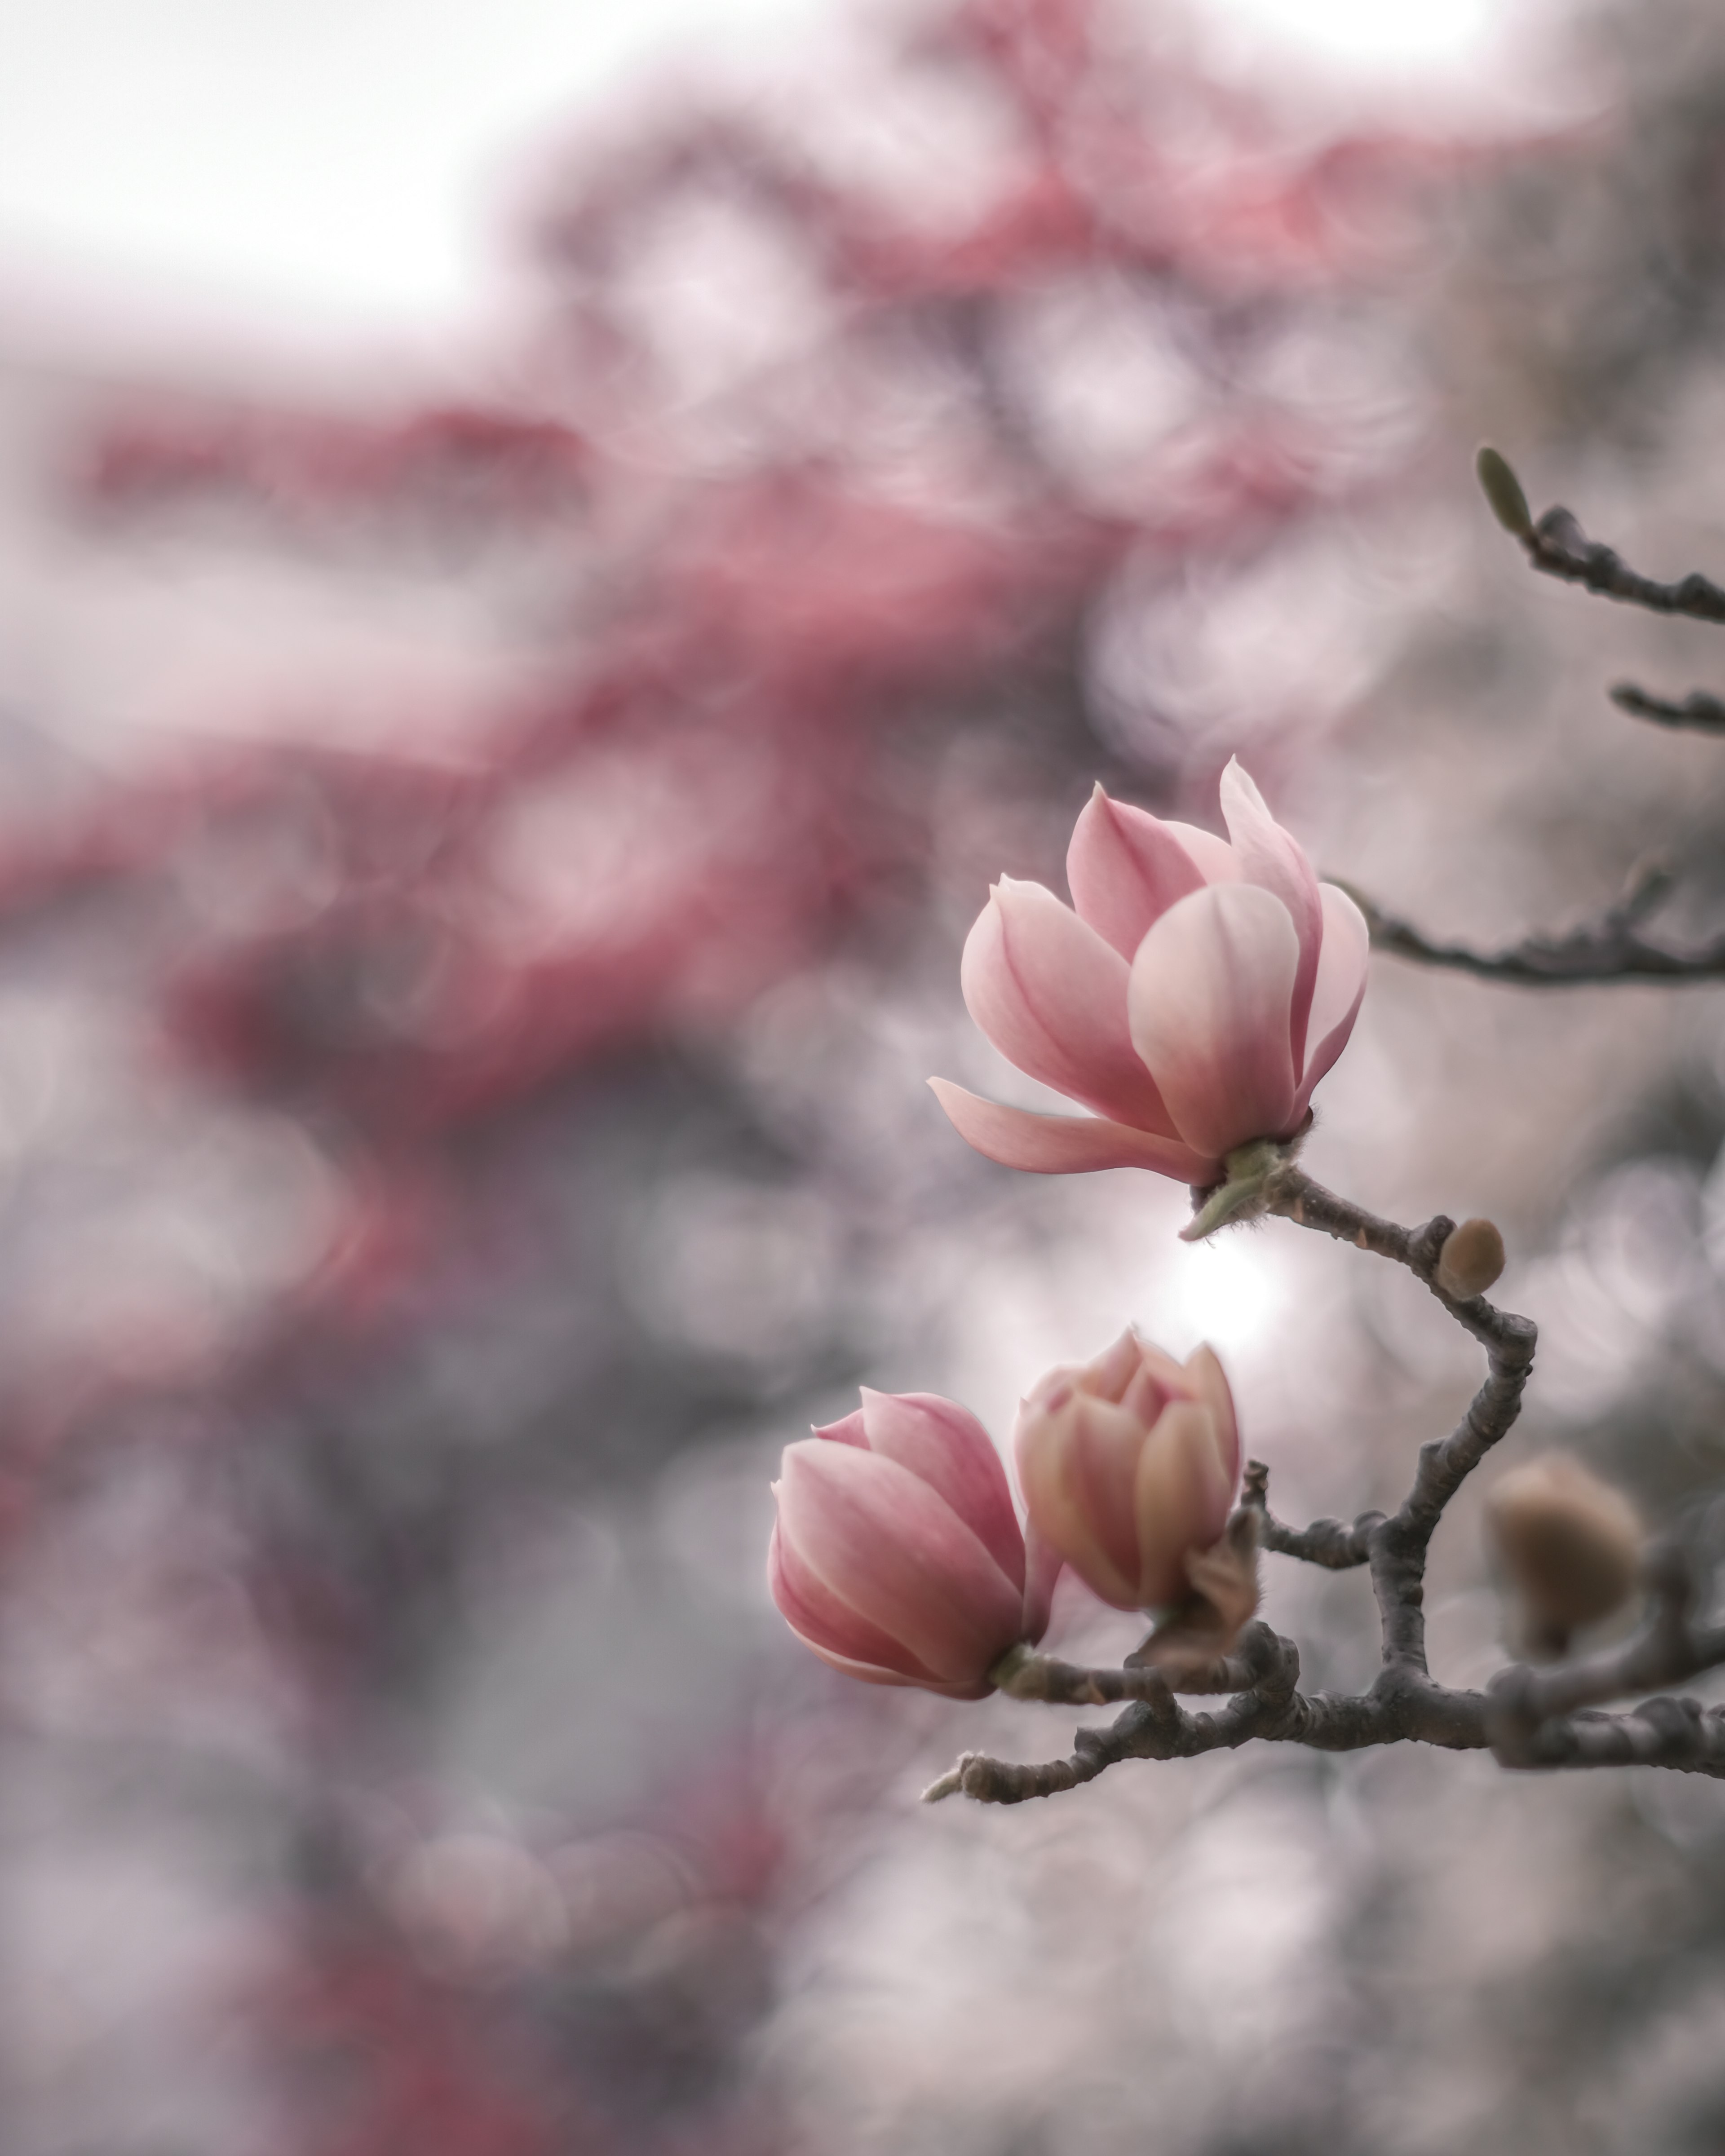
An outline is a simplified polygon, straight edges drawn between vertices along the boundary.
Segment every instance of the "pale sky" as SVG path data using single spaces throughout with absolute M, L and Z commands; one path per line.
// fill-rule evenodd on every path
M 121 295 L 162 310 L 299 321 L 336 332 L 430 332 L 473 312 L 494 256 L 500 192 L 524 148 L 624 85 L 708 55 L 734 67 L 817 31 L 845 0 L 0 0 L 0 290 Z M 1363 83 L 1459 80 L 1503 12 L 1481 0 L 1196 0 L 1200 13 L 1235 45 L 1300 56 Z

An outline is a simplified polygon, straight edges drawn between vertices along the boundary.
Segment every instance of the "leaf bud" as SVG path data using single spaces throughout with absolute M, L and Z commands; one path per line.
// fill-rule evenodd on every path
M 1507 1259 L 1502 1233 L 1490 1219 L 1472 1217 L 1452 1229 L 1441 1247 L 1435 1272 L 1436 1284 L 1454 1300 L 1465 1301 L 1484 1293 L 1501 1277 Z
M 1529 1648 L 1552 1655 L 1565 1652 L 1571 1630 L 1608 1616 L 1627 1599 L 1635 1585 L 1645 1534 L 1633 1502 L 1569 1454 L 1552 1451 L 1509 1473 L 1498 1481 L 1486 1501 L 1486 1532 L 1507 1581 L 1515 1592 L 1527 1619 Z
M 1502 526 L 1517 538 L 1525 539 L 1532 535 L 1533 521 L 1529 504 L 1517 477 L 1506 459 L 1492 447 L 1482 446 L 1476 454 L 1476 470 L 1480 485 L 1493 513 Z

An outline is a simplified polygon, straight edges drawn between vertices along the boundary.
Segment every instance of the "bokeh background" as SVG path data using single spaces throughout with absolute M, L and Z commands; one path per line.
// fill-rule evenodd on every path
M 778 1450 L 870 1384 L 961 1397 L 1003 1438 L 1025 1385 L 1133 1321 L 1173 1350 L 1216 1342 L 1285 1517 L 1384 1502 L 1472 1389 L 1473 1353 L 1410 1282 L 1281 1224 L 1183 1247 L 1185 1194 L 1146 1175 L 1016 1178 L 965 1151 L 925 1090 L 931 1071 L 1034 1104 L 963 1012 L 957 953 L 995 874 L 1051 881 L 1090 785 L 1213 824 L 1216 776 L 1237 752 L 1322 865 L 1432 928 L 1491 944 L 1599 913 L 1651 852 L 1676 867 L 1675 941 L 1718 926 L 1722 751 L 1625 719 L 1604 685 L 1719 685 L 1710 639 L 1532 579 L 1471 488 L 1478 439 L 1657 574 L 1725 561 L 1725 23 L 1704 1 L 1504 12 L 1009 0 L 441 13 L 0 3 L 0 2138 L 10 2156 L 1373 2156 L 1712 2151 L 1725 2144 L 1725 1798 L 1697 1777 L 1511 1778 L 1476 1758 L 1254 1753 L 1119 1770 L 1078 1794 L 1004 1813 L 915 1799 L 960 1748 L 1064 1753 L 1071 1715 L 849 1686 L 783 1631 L 762 1578 Z M 1378 960 L 1359 1033 L 1321 1097 L 1313 1172 L 1379 1210 L 1493 1214 L 1512 1248 L 1502 1296 L 1543 1328 L 1531 1408 L 1507 1452 L 1571 1445 L 1664 1518 L 1725 1466 L 1725 1028 L 1717 988 L 1512 992 Z M 1471 1491 L 1441 1531 L 1428 1603 L 1439 1674 L 1478 1683 L 1505 1652 Z M 1318 1683 L 1359 1683 L 1376 1662 L 1368 1588 L 1271 1562 L 1267 1605 Z M 1067 1590 L 1058 1644 L 1117 1657 L 1133 1628 Z

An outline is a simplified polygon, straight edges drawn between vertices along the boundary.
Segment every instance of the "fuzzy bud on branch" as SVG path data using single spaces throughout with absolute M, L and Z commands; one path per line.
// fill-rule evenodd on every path
M 1488 1538 L 1527 1625 L 1529 1648 L 1551 1656 L 1565 1652 L 1573 1630 L 1609 1615 L 1625 1602 L 1635 1587 L 1645 1537 L 1642 1522 L 1631 1501 L 1567 1453 L 1548 1453 L 1506 1475 L 1494 1487 L 1486 1506 Z
M 1502 1276 L 1507 1259 L 1502 1233 L 1490 1219 L 1472 1217 L 1452 1229 L 1442 1245 L 1435 1270 L 1435 1283 L 1455 1301 L 1466 1301 L 1486 1292 Z

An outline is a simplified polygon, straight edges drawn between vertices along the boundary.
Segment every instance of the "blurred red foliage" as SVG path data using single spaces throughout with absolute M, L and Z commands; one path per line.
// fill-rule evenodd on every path
M 1103 763 L 1113 754 L 1073 721 L 1075 654 L 1088 612 L 1122 563 L 1249 559 L 1301 518 L 1397 483 L 1404 465 L 1337 441 L 1324 413 L 1240 385 L 1242 354 L 1276 328 L 1393 280 L 1422 194 L 1454 162 L 1433 146 L 1380 138 L 1312 141 L 1169 49 L 1130 53 L 1094 0 L 961 0 L 900 40 L 889 71 L 966 101 L 1006 144 L 953 212 L 917 207 L 915 158 L 896 196 L 847 174 L 789 110 L 678 113 L 560 179 L 536 222 L 546 299 L 517 403 L 346 417 L 188 398 L 129 401 L 79 459 L 78 501 L 101 532 L 188 514 L 242 512 L 254 543 L 436 548 L 443 559 L 528 558 L 563 618 L 550 685 L 512 696 L 467 730 L 459 753 L 427 746 L 411 707 L 382 749 L 265 746 L 191 757 L 0 850 L 0 928 L 69 903 L 147 911 L 186 846 L 215 834 L 250 855 L 316 855 L 316 896 L 201 923 L 172 945 L 151 987 L 162 1036 L 211 1084 L 285 1108 L 316 1133 L 346 1194 L 322 1270 L 284 1295 L 218 1366 L 152 1367 L 146 1383 L 250 1404 L 442 1311 L 431 1281 L 450 1250 L 480 1237 L 469 1144 L 599 1060 L 711 1036 L 780 980 L 919 886 L 931 850 L 926 749 L 1019 682 L 1040 683 L 1052 759 Z M 311 1924 L 280 2046 L 341 2055 L 321 2077 L 315 2156 L 538 2156 L 538 2151 L 729 2147 L 733 2095 L 665 2108 L 644 2083 L 625 2123 L 602 2127 L 543 2030 L 526 2049 L 450 1983 L 416 1969 L 393 1933 L 351 1916 Z M 1186 417 L 1096 474 L 1068 453 L 1014 353 L 1027 307 L 1083 286 L 1174 334 L 1204 390 Z M 696 397 L 675 378 L 688 334 L 653 296 L 732 271 L 693 252 L 644 298 L 639 264 L 690 208 L 721 210 L 798 283 L 803 328 Z M 123 1417 L 140 1379 L 119 1353 L 11 1408 L 15 1453 L 37 1461 Z M 772 1906 L 794 1846 L 744 1821 L 725 1902 L 747 1927 Z M 347 1640 L 367 1619 L 309 1582 L 290 1597 L 300 1649 Z M 696 1983 L 735 1980 L 724 1953 Z M 737 2148 L 772 2145 L 760 2119 Z

